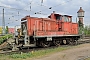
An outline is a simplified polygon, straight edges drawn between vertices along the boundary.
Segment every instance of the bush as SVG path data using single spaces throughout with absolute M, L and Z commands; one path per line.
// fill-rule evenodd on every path
M 3 38 L 0 38 L 0 44 L 4 43 L 3 42 Z
M 12 38 L 13 36 L 9 34 L 8 34 L 4 36 L 1 36 L 0 39 L 0 44 L 1 44 L 9 38 Z

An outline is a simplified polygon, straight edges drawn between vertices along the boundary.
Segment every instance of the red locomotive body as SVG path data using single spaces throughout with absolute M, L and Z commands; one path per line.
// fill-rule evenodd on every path
M 61 44 L 75 44 L 80 37 L 78 34 L 78 25 L 77 23 L 73 23 L 72 20 L 72 16 L 66 15 L 55 14 L 55 12 L 54 12 L 49 16 L 47 17 L 49 18 L 39 18 L 27 16 L 21 19 L 21 25 L 22 33 L 24 36 L 24 45 L 30 45 L 31 47 L 31 44 L 36 46 L 40 46 L 44 47 L 51 46 L 49 45 L 53 44 L 57 46 L 59 46 Z

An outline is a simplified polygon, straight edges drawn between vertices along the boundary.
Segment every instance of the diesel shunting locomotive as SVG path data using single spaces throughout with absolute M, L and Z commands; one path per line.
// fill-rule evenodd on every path
M 75 44 L 77 44 L 77 42 L 80 37 L 80 35 L 78 33 L 78 23 L 76 23 L 72 22 L 72 16 L 66 15 L 56 14 L 55 11 L 49 16 L 47 17 L 49 18 L 40 18 L 28 16 L 25 16 L 25 17 L 21 19 L 21 29 L 18 29 L 18 37 L 17 35 L 15 43 L 18 45 L 22 44 L 20 45 L 24 46 L 28 46 L 30 47 L 35 46 L 48 47 L 52 45 L 53 43 L 53 45 L 60 46 L 62 44 L 72 44 L 70 45 Z

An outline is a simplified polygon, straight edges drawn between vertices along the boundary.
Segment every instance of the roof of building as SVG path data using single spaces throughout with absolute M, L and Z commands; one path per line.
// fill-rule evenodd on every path
M 81 6 L 79 10 L 77 13 L 81 12 L 85 12 L 82 8 Z

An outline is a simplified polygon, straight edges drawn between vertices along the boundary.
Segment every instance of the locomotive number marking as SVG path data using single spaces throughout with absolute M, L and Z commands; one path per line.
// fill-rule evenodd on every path
M 52 41 L 52 37 L 47 37 L 47 41 Z

